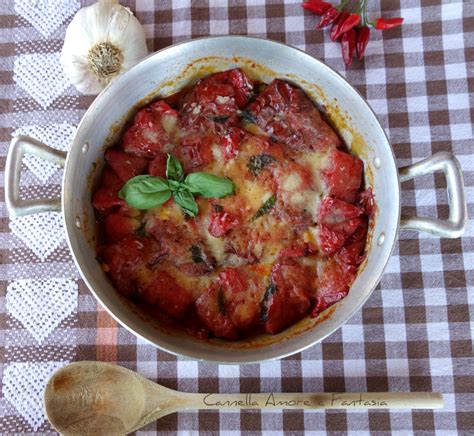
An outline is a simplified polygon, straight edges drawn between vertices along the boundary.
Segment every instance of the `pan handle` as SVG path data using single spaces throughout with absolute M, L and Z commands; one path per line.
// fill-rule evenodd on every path
M 424 217 L 412 217 L 402 216 L 400 224 L 401 229 L 407 229 L 428 232 L 441 237 L 450 238 L 457 238 L 461 236 L 465 230 L 467 225 L 467 208 L 464 191 L 463 175 L 459 161 L 451 152 L 438 152 L 427 158 L 410 166 L 404 167 L 399 170 L 400 180 L 402 183 L 415 177 L 430 173 L 439 170 L 443 171 L 446 177 L 448 194 L 449 210 L 449 216 L 448 220 L 441 220 Z
M 22 157 L 26 154 L 31 154 L 64 167 L 66 157 L 66 153 L 54 149 L 28 136 L 18 135 L 12 139 L 7 155 L 5 173 L 5 200 L 10 216 L 20 216 L 50 211 L 61 211 L 61 202 L 60 198 L 49 199 L 47 198 L 28 200 L 20 199 L 19 195 Z

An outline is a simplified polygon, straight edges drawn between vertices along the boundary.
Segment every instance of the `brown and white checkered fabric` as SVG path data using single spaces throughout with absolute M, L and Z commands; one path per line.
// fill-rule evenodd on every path
M 195 412 L 172 414 L 136 434 L 208 433 L 239 434 L 372 434 L 474 434 L 474 366 L 472 342 L 474 321 L 474 228 L 472 219 L 463 239 L 449 240 L 411 232 L 402 232 L 384 277 L 366 304 L 345 326 L 319 344 L 298 355 L 268 363 L 245 366 L 222 366 L 179 359 L 151 347 L 120 327 L 101 309 L 79 278 L 64 242 L 44 259 L 40 259 L 13 236 L 4 201 L 0 204 L 0 351 L 2 374 L 29 362 L 99 360 L 118 363 L 168 387 L 189 392 L 324 391 L 432 391 L 444 393 L 446 408 L 435 411 L 289 411 Z M 328 32 L 313 29 L 318 18 L 302 11 L 299 0 L 180 0 L 134 0 L 120 2 L 129 6 L 145 26 L 150 52 L 192 38 L 211 35 L 244 34 L 281 41 L 304 50 L 339 71 L 369 100 L 390 138 L 400 167 L 440 151 L 454 151 L 464 170 L 469 215 L 474 218 L 474 146 L 472 129 L 474 113 L 474 3 L 469 0 L 368 0 L 370 16 L 405 17 L 403 27 L 385 32 L 374 31 L 364 62 L 355 61 L 349 69 L 343 65 L 339 45 L 329 41 Z M 13 73 L 15 59 L 26 53 L 58 53 L 72 12 L 57 30 L 46 37 L 18 13 L 17 0 L 0 1 L 0 168 L 3 172 L 11 134 L 24 125 L 45 121 L 77 124 L 93 98 L 80 96 L 70 86 L 44 110 L 19 87 Z M 11 282 L 41 277 L 68 277 L 78 284 L 77 307 L 40 345 L 27 333 L 24 326 L 7 309 L 6 303 Z M 445 179 L 439 174 L 420 177 L 403 185 L 403 214 L 447 218 L 448 208 Z M 26 419 L 3 384 L 0 399 L 0 432 L 16 434 L 51 432 L 50 424 Z M 75 9 L 74 0 L 31 1 L 31 8 L 46 3 L 70 4 Z M 51 193 L 59 191 L 60 171 L 46 185 Z M 41 183 L 31 178 L 26 181 L 34 188 Z M 0 189 L 3 201 L 4 178 L 2 173 Z

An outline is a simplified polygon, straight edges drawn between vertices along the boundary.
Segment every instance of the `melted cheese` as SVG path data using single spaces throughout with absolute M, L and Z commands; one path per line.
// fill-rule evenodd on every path
M 197 299 L 208 285 L 209 283 L 209 278 L 205 276 L 201 277 L 194 277 L 188 276 L 184 274 L 177 268 L 173 265 L 167 263 L 166 268 L 167 272 L 173 276 L 178 284 L 179 285 L 184 288 L 191 292 L 194 298 Z
M 158 219 L 164 221 L 170 220 L 178 224 L 182 224 L 185 222 L 183 213 L 178 205 L 172 201 L 162 206 L 158 206 L 152 209 L 149 209 L 145 215 L 145 220 L 151 220 Z
M 244 130 L 245 130 L 250 133 L 256 135 L 263 135 L 267 136 L 265 132 L 256 124 L 247 122 L 244 122 L 242 126 Z
M 292 173 L 285 175 L 283 181 L 281 182 L 281 186 L 284 190 L 293 191 L 297 189 L 301 186 L 302 182 L 301 176 L 297 173 Z
M 309 227 L 303 234 L 303 238 L 304 242 L 313 244 L 317 244 L 318 238 L 318 231 L 316 227 Z
M 329 153 L 320 153 L 314 152 L 312 153 L 302 153 L 297 156 L 296 161 L 302 165 L 306 166 L 310 170 L 313 175 L 317 175 L 314 177 L 315 183 L 315 188 L 321 193 L 323 188 L 321 180 L 318 174 L 320 174 L 321 170 L 327 167 L 329 163 Z
M 264 264 L 273 264 L 277 259 L 282 247 L 283 240 L 287 238 L 288 229 L 287 225 L 283 223 L 273 216 L 271 215 L 266 215 L 256 220 L 252 225 L 253 229 L 252 238 L 255 247 L 254 252 L 261 256 L 260 262 Z
M 170 134 L 171 133 L 177 128 L 177 120 L 178 122 L 177 116 L 164 113 L 161 119 L 161 123 L 166 133 Z
M 230 98 L 229 96 L 222 96 L 218 95 L 216 98 L 216 103 L 221 104 L 225 104 L 229 102 Z
M 291 193 L 291 194 L 287 196 L 288 201 L 294 205 L 300 206 L 304 207 L 305 203 L 307 203 L 308 198 L 308 193 L 306 190 L 303 194 L 303 192 L 299 192 Z
M 208 231 L 204 231 L 203 233 L 206 239 L 206 243 L 212 254 L 216 259 L 218 263 L 222 263 L 225 258 L 225 240 L 220 238 L 213 237 Z
M 305 190 L 305 191 L 293 193 L 288 196 L 288 202 L 292 205 L 300 209 L 303 209 L 308 212 L 311 216 L 313 220 L 315 220 L 318 212 L 320 199 L 320 194 L 316 191 Z
M 222 150 L 220 146 L 216 144 L 213 144 L 211 149 L 213 157 L 216 162 L 222 162 L 224 159 L 222 152 Z
M 298 262 L 300 265 L 312 267 L 313 267 L 315 270 L 320 262 L 321 261 L 317 258 L 313 257 L 303 257 L 298 259 Z
M 255 212 L 262 206 L 264 202 L 272 196 L 272 192 L 269 192 L 260 182 L 253 180 L 242 179 L 237 186 L 236 193 L 244 198 L 248 210 Z

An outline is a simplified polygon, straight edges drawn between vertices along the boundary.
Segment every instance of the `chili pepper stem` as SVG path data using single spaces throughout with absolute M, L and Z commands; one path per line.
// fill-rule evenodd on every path
M 367 0 L 361 0 L 360 2 L 360 6 L 361 24 L 362 26 L 366 26 L 368 24 L 367 19 L 367 13 L 366 8 L 367 4 Z

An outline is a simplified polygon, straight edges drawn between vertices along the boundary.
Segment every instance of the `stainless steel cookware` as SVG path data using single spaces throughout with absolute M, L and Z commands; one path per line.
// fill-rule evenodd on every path
M 457 159 L 450 153 L 438 153 L 409 167 L 397 169 L 394 154 L 386 135 L 372 110 L 358 92 L 335 71 L 306 53 L 280 43 L 245 37 L 227 36 L 194 40 L 169 47 L 151 55 L 112 82 L 95 100 L 82 119 L 68 154 L 57 151 L 28 137 L 20 136 L 12 140 L 6 164 L 6 202 L 11 216 L 50 211 L 62 212 L 70 249 L 80 273 L 94 295 L 117 321 L 136 335 L 171 353 L 195 359 L 228 363 L 244 363 L 284 357 L 304 349 L 320 341 L 338 328 L 363 305 L 380 280 L 397 238 L 399 228 L 430 232 L 441 237 L 458 238 L 466 227 L 466 205 L 464 197 L 462 173 Z M 355 151 L 365 163 L 366 184 L 373 187 L 378 205 L 378 212 L 372 229 L 367 260 L 346 298 L 336 305 L 331 314 L 316 320 L 307 319 L 276 336 L 267 336 L 231 344 L 222 341 L 200 342 L 190 337 L 166 331 L 158 326 L 117 294 L 96 260 L 92 239 L 94 216 L 91 200 L 91 184 L 89 178 L 95 164 L 103 162 L 104 143 L 111 132 L 117 132 L 133 106 L 149 95 L 168 95 L 200 76 L 238 66 L 266 81 L 278 77 L 289 80 L 301 86 L 313 97 L 349 144 L 360 144 Z M 444 221 L 429 218 L 400 216 L 400 182 L 437 170 L 446 174 L 450 211 L 448 220 Z M 22 155 L 30 153 L 64 166 L 62 198 L 51 200 L 19 200 L 19 184 Z

